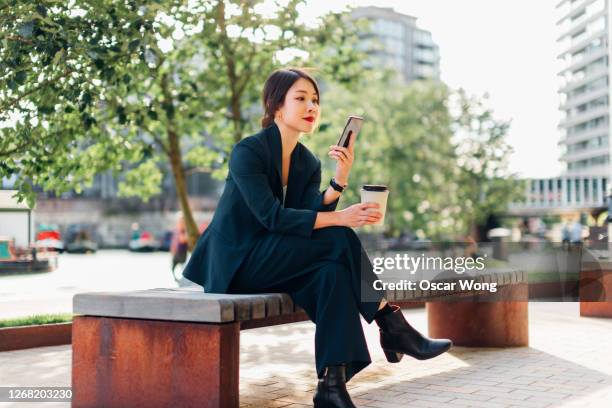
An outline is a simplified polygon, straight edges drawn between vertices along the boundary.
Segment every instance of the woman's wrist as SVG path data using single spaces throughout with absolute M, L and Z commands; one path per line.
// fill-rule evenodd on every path
M 328 212 L 318 212 L 317 215 L 314 226 L 314 229 L 316 229 L 334 226 L 340 226 L 344 225 L 343 222 L 343 218 L 339 211 L 332 211 Z
M 332 203 L 337 200 L 338 200 L 341 195 L 341 194 L 330 186 L 327 189 L 324 193 L 323 200 L 323 204 L 327 205 Z
M 346 224 L 344 220 L 344 215 L 343 210 L 339 210 L 341 211 L 335 211 L 334 213 L 336 216 L 336 226 L 345 226 Z
M 339 176 L 335 175 L 337 176 L 334 176 L 334 179 L 337 184 L 344 186 L 348 185 L 348 177 Z

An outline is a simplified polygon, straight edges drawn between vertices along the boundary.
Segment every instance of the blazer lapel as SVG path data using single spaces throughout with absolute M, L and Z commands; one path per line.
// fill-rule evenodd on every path
M 280 132 L 276 124 L 274 122 L 270 127 L 266 128 L 267 135 L 267 139 L 271 155 L 272 166 L 276 175 L 276 182 L 273 188 L 275 194 L 282 202 L 282 144 Z
M 300 183 L 303 183 L 303 174 L 305 165 L 302 161 L 301 155 L 303 146 L 298 141 L 292 153 L 291 157 L 285 201 L 283 203 L 282 184 L 282 143 L 280 131 L 274 122 L 270 127 L 266 128 L 267 139 L 271 154 L 272 165 L 275 173 L 275 183 L 273 183 L 273 191 L 277 197 L 285 207 L 297 205 L 297 201 L 300 197 L 294 197 L 301 188 Z
M 290 207 L 295 208 L 296 204 L 297 204 L 295 195 L 299 189 L 300 191 L 299 184 L 303 181 L 304 164 L 302 161 L 301 153 L 302 145 L 298 142 L 293 152 L 292 151 L 288 180 L 285 207 Z

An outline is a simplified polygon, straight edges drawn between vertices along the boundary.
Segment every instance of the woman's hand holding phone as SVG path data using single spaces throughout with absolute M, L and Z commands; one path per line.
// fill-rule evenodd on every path
M 334 177 L 337 183 L 344 185 L 348 184 L 349 175 L 353 164 L 354 156 L 354 151 L 355 137 L 351 137 L 349 143 L 348 148 L 336 145 L 330 145 L 328 156 L 337 161 L 335 175 Z
M 381 207 L 378 203 L 358 203 L 338 212 L 341 225 L 351 227 L 359 227 L 366 225 L 377 223 L 382 217 L 382 212 L 375 210 Z

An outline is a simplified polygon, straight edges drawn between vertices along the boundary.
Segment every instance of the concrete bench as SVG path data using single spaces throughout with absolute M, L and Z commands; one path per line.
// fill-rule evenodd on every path
M 307 315 L 285 294 L 224 295 L 203 293 L 199 287 L 180 289 L 155 289 L 121 293 L 85 293 L 75 295 L 73 301 L 74 314 L 72 340 L 73 354 L 72 367 L 73 407 L 116 407 L 135 406 L 158 407 L 176 406 L 221 407 L 239 407 L 239 339 L 241 330 L 307 320 Z M 395 303 L 427 301 L 430 336 L 451 338 L 460 344 L 481 346 L 487 336 L 502 346 L 527 344 L 527 301 L 491 302 L 487 294 L 476 291 L 470 293 L 444 294 L 457 299 L 437 302 L 443 294 L 431 291 L 387 291 L 388 299 Z M 499 290 L 527 292 L 526 274 L 515 271 L 506 271 L 478 279 L 498 282 Z M 471 296 L 470 302 L 464 302 L 463 296 Z M 510 336 L 508 330 L 520 333 Z

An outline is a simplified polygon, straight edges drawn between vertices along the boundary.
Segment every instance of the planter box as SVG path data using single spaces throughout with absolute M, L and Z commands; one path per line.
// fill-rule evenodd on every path
M 5 351 L 59 345 L 71 344 L 72 332 L 72 322 L 62 323 L 38 325 L 0 328 L 0 351 Z

